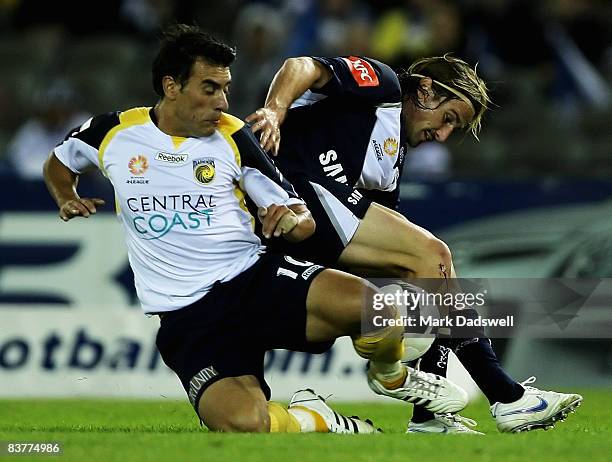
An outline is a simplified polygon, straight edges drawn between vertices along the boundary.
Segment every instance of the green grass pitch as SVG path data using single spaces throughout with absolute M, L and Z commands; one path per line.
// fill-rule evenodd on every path
M 383 461 L 442 461 L 456 462 L 463 461 L 555 461 L 584 460 L 590 462 L 612 460 L 612 390 L 582 390 L 585 400 L 577 412 L 551 430 L 512 435 L 498 433 L 484 401 L 471 404 L 462 414 L 479 422 L 477 429 L 486 432 L 486 436 L 445 435 L 404 435 L 405 425 L 410 413 L 410 407 L 389 400 L 389 404 L 340 404 L 332 398 L 327 402 L 339 411 L 370 418 L 386 432 L 381 435 L 360 435 L 294 434 L 290 435 L 224 434 L 209 433 L 200 427 L 187 401 L 97 400 L 80 399 L 68 400 L 0 400 L 0 441 L 57 441 L 63 443 L 64 453 L 56 459 L 82 461 L 179 461 L 188 460 L 219 461 Z M 43 456 L 8 456 L 1 459 L 38 460 Z

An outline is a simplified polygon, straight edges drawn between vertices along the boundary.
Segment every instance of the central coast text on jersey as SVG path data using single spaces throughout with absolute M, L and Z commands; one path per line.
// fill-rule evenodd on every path
M 118 216 L 125 230 L 129 260 L 134 271 L 136 289 L 145 312 L 160 312 L 187 306 L 207 293 L 215 282 L 229 280 L 257 261 L 263 249 L 260 239 L 253 232 L 254 218 L 249 212 L 245 202 L 245 194 L 258 206 L 268 206 L 273 203 L 287 205 L 302 203 L 293 189 L 262 150 L 249 127 L 233 116 L 223 114 L 216 130 L 211 136 L 186 138 L 168 135 L 157 128 L 154 111 L 150 108 L 136 108 L 127 111 L 96 116 L 72 132 L 53 152 L 59 161 L 78 174 L 92 166 L 100 168 L 112 183 L 115 191 Z
M 213 195 L 206 195 L 200 194 L 196 196 L 185 194 L 179 195 L 172 195 L 128 197 L 126 201 L 127 205 L 132 212 L 143 212 L 173 210 L 181 209 L 184 210 L 191 210 L 196 212 L 200 211 L 202 207 L 207 208 L 215 207 Z
M 213 195 L 202 195 L 177 194 L 172 195 L 128 197 L 125 204 L 133 214 L 131 218 L 131 223 L 134 229 L 140 234 L 143 239 L 159 239 L 176 228 L 186 231 L 198 229 L 205 226 L 211 226 L 214 211 L 217 206 L 216 201 Z

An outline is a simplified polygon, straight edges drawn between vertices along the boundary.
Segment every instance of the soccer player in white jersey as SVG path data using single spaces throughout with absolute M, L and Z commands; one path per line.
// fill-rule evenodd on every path
M 96 116 L 71 132 L 52 152 L 44 167 L 45 179 L 63 220 L 91 216 L 102 203 L 100 199 L 79 197 L 76 187 L 79 175 L 90 168 L 100 168 L 115 187 L 117 214 L 125 232 L 129 260 L 135 276 L 136 290 L 145 313 L 160 315 L 157 345 L 166 364 L 177 373 L 198 416 L 211 430 L 257 432 L 316 431 L 346 433 L 376 432 L 370 422 L 335 414 L 312 390 L 297 391 L 288 409 L 270 401 L 270 390 L 263 377 L 263 361 L 266 350 L 280 348 L 311 352 L 325 351 L 338 336 L 351 335 L 357 353 L 370 361 L 371 374 L 401 399 L 423 403 L 433 410 L 456 411 L 466 406 L 466 393 L 444 378 L 406 368 L 401 364 L 403 328 L 398 326 L 369 327 L 376 288 L 363 279 L 281 254 L 268 253 L 253 230 L 254 219 L 245 206 L 245 195 L 256 204 L 265 237 L 297 242 L 310 238 L 316 226 L 308 209 L 266 155 L 247 125 L 226 113 L 231 76 L 229 68 L 236 51 L 193 26 L 177 25 L 167 30 L 153 65 L 153 86 L 160 99 L 155 108 L 139 108 Z M 394 321 L 398 315 L 395 305 L 385 305 L 375 314 Z
M 445 56 L 420 59 L 404 71 L 397 73 L 384 63 L 365 57 L 301 57 L 287 59 L 273 80 L 264 106 L 245 119 L 253 124 L 253 132 L 260 132 L 261 146 L 277 155 L 276 163 L 306 201 L 318 225 L 313 238 L 299 243 L 291 252 L 322 264 L 347 270 L 356 274 L 409 279 L 456 277 L 449 247 L 430 232 L 410 222 L 396 211 L 399 195 L 399 185 L 406 147 L 432 141 L 444 143 L 455 131 L 468 130 L 477 138 L 483 116 L 490 102 L 486 84 L 467 63 L 455 57 Z M 556 393 L 523 386 L 504 372 L 483 329 L 453 333 L 454 338 L 436 342 L 420 363 L 422 370 L 445 375 L 448 348 L 452 348 L 488 398 L 499 430 L 503 432 L 514 432 L 551 426 L 578 406 L 582 399 L 579 395 Z M 437 415 L 416 405 L 408 431 L 423 433 L 476 433 L 464 425 L 458 416 Z M 269 244 L 279 250 L 287 247 L 276 240 Z M 478 316 L 471 308 L 460 313 L 465 316 Z M 388 395 L 371 381 L 374 389 Z

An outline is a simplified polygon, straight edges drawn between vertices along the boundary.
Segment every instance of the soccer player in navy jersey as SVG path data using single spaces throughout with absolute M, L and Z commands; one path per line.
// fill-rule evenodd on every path
M 396 211 L 399 195 L 399 185 L 406 149 L 424 142 L 445 142 L 454 132 L 467 131 L 477 138 L 483 116 L 491 102 L 486 84 L 465 61 L 448 55 L 417 60 L 406 70 L 396 72 L 384 63 L 365 57 L 300 57 L 287 59 L 272 81 L 264 106 L 246 118 L 255 133 L 259 132 L 261 146 L 275 156 L 275 162 L 306 201 L 318 225 L 314 235 L 293 248 L 293 253 L 327 265 L 341 268 L 360 275 L 410 279 L 445 278 L 451 287 L 456 276 L 449 247 L 429 231 L 409 221 Z M 544 391 L 516 382 L 504 372 L 483 329 L 436 342 L 420 363 L 423 370 L 445 374 L 448 347 L 455 352 L 487 397 L 500 432 L 514 432 L 551 426 L 578 406 L 582 399 L 579 395 Z M 459 416 L 437 415 L 417 405 L 408 429 L 412 432 L 475 433 L 463 424 Z M 463 316 L 476 317 L 476 310 L 461 311 Z M 268 245 L 282 249 L 287 245 L 277 241 Z

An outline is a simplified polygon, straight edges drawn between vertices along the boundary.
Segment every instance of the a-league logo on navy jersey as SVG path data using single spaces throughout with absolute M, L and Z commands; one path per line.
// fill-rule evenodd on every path
M 193 160 L 193 166 L 194 176 L 197 181 L 202 184 L 208 184 L 212 182 L 215 176 L 215 163 L 213 158 L 201 158 Z

